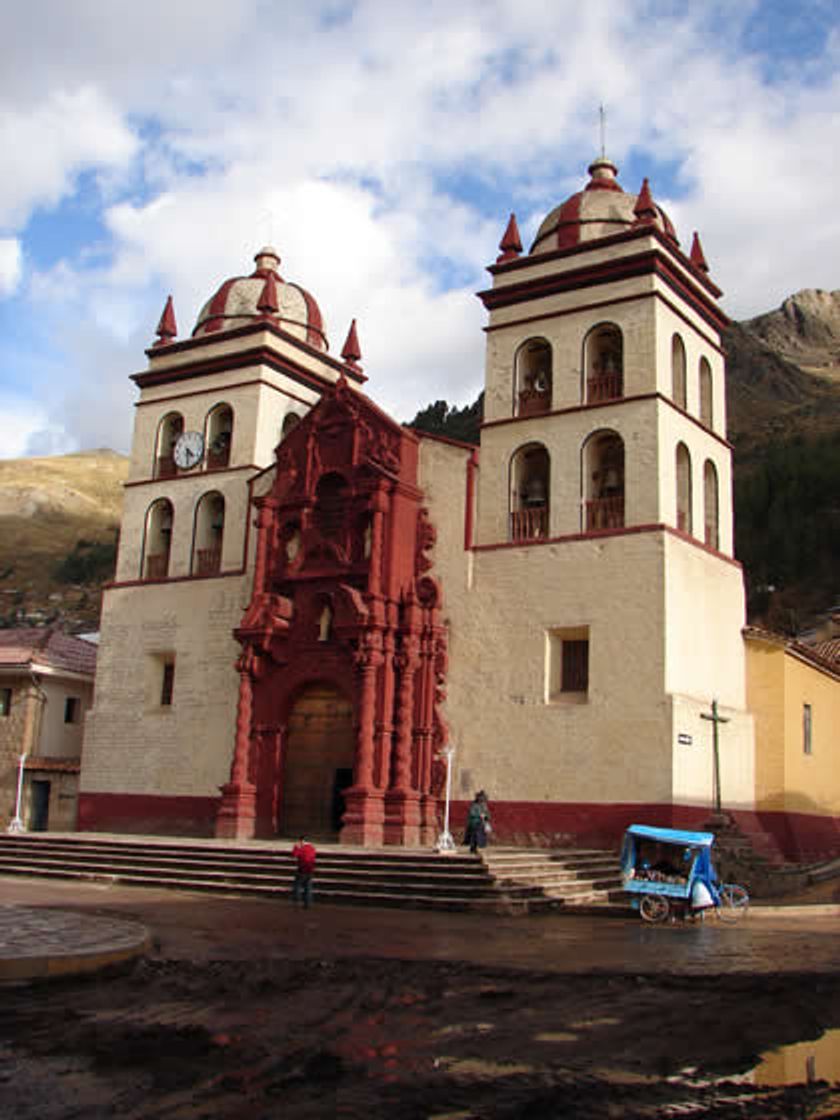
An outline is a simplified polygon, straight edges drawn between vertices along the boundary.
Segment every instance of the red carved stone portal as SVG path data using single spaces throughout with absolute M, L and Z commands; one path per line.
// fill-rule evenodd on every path
M 436 757 L 448 734 L 441 713 L 447 665 L 446 633 L 440 617 L 441 589 L 431 574 L 435 531 L 423 506 L 418 480 L 418 440 L 341 379 L 278 447 L 271 489 L 255 500 L 258 512 L 253 597 L 235 635 L 242 647 L 236 738 L 230 780 L 223 788 L 216 828 L 217 837 L 268 837 L 284 831 L 284 775 L 289 761 L 285 747 L 291 713 L 300 694 L 320 684 L 352 704 L 354 747 L 352 785 L 342 790 L 341 842 L 359 844 L 432 844 L 437 833 L 442 771 Z M 333 775 L 325 773 L 321 796 L 331 796 Z

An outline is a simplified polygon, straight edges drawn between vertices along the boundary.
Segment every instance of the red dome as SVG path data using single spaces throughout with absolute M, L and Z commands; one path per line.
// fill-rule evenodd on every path
M 320 309 L 313 296 L 299 285 L 284 281 L 277 270 L 281 259 L 273 248 L 265 247 L 255 255 L 256 269 L 250 276 L 232 278 L 224 282 L 202 308 L 193 332 L 193 337 L 205 336 L 214 332 L 225 331 L 267 319 L 288 333 L 323 351 L 329 350 Z M 273 282 L 270 298 L 266 298 L 267 282 L 271 276 Z
M 572 247 L 628 230 L 639 224 L 639 215 L 636 211 L 640 196 L 626 193 L 617 181 L 617 167 L 609 160 L 601 156 L 589 166 L 590 181 L 583 190 L 573 195 L 553 210 L 542 222 L 530 251 L 531 255 Z M 671 221 L 661 208 L 652 203 L 651 223 L 678 245 L 678 241 Z

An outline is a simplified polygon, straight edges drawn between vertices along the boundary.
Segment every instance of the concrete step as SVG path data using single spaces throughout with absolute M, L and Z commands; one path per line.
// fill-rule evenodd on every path
M 486 861 L 467 854 L 442 855 L 424 850 L 345 849 L 335 845 L 319 845 L 315 886 L 319 898 L 336 903 L 512 913 L 550 911 L 566 907 L 597 904 L 606 897 L 604 868 L 610 864 L 596 853 L 564 853 L 562 862 L 551 854 L 496 850 Z M 99 838 L 84 834 L 27 834 L 18 836 L 0 835 L 0 874 L 38 876 L 185 890 L 282 897 L 289 895 L 293 876 L 290 842 L 234 844 L 161 838 Z

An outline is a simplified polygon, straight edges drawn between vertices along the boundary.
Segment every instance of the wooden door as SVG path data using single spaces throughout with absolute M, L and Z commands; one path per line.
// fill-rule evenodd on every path
M 336 836 L 336 790 L 347 784 L 347 771 L 352 774 L 355 750 L 355 740 L 351 703 L 332 687 L 320 684 L 310 686 L 302 692 L 295 703 L 289 718 L 283 764 L 281 831 L 286 836 L 308 835 L 326 837 Z

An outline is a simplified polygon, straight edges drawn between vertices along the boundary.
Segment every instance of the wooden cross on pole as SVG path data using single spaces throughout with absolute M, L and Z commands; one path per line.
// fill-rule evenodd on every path
M 718 725 L 729 722 L 729 717 L 723 717 L 718 713 L 717 700 L 713 699 L 711 703 L 711 713 L 700 713 L 700 718 L 713 722 L 713 748 L 714 770 L 715 802 L 715 814 L 722 813 L 719 750 L 719 736 Z

